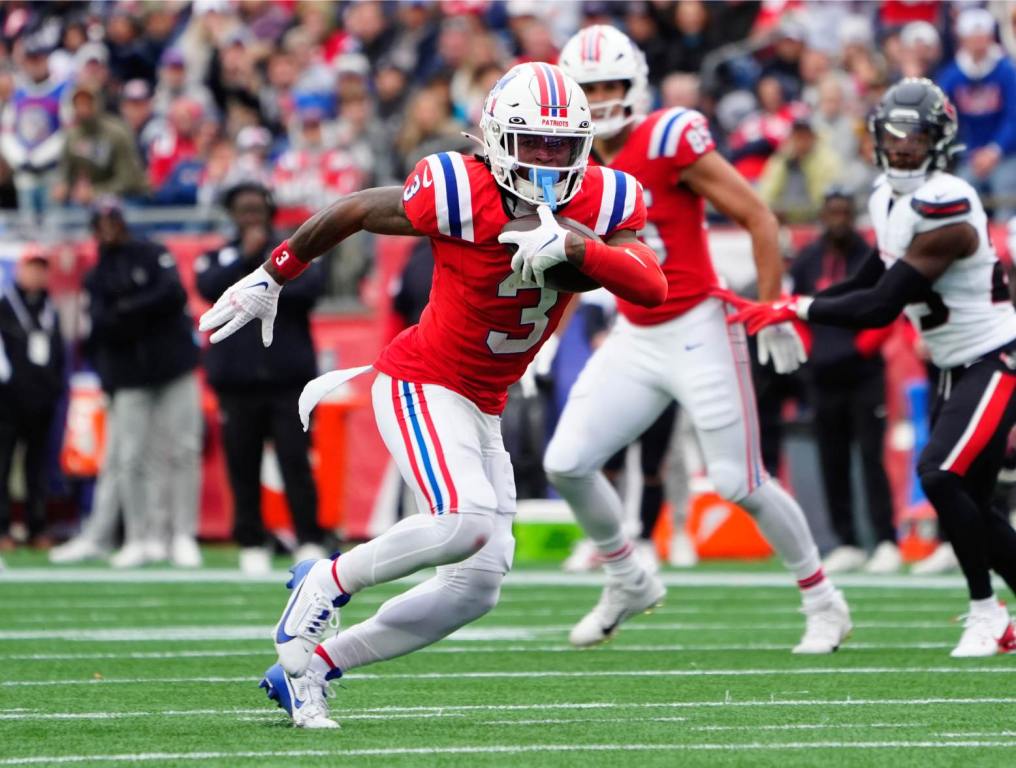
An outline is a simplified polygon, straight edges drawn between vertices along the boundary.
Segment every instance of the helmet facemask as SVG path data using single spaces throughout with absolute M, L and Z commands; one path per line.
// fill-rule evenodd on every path
M 568 202 L 579 191 L 591 148 L 593 130 L 584 96 L 580 88 L 549 65 L 518 65 L 505 75 L 489 96 L 480 125 L 487 157 L 496 182 L 516 197 L 533 205 L 546 204 L 554 209 Z M 555 105 L 544 102 L 537 83 L 533 79 L 536 66 L 541 72 L 560 79 L 555 81 L 555 87 L 565 91 Z

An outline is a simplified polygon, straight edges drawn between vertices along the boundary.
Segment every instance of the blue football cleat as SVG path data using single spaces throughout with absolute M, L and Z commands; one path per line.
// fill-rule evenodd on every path
M 303 676 L 298 678 L 290 677 L 279 663 L 267 669 L 259 687 L 265 689 L 269 699 L 274 701 L 289 714 L 295 727 L 314 728 L 340 728 L 339 724 L 329 717 L 328 699 L 330 692 L 327 679 L 310 670 Z
M 291 577 L 286 585 L 292 592 L 285 609 L 273 632 L 273 639 L 280 663 L 289 675 L 297 677 L 303 674 L 335 611 L 349 602 L 350 596 L 343 594 L 333 598 L 337 590 L 331 570 L 336 555 L 329 559 L 301 561 L 290 569 Z

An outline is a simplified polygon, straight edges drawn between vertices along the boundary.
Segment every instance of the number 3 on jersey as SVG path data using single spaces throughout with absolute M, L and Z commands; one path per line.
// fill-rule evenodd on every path
M 557 291 L 545 287 L 540 289 L 540 301 L 534 306 L 521 309 L 520 325 L 524 327 L 532 326 L 530 332 L 523 338 L 511 338 L 508 334 L 501 331 L 489 331 L 486 341 L 488 347 L 493 354 L 518 354 L 526 352 L 539 343 L 547 327 L 549 320 L 547 314 L 557 302 L 559 295 Z M 537 287 L 522 280 L 520 275 L 513 272 L 498 285 L 498 297 L 515 298 L 520 290 L 531 290 Z

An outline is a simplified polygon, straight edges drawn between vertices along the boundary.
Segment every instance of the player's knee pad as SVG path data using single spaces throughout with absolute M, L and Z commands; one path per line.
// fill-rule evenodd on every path
M 742 463 L 726 460 L 713 460 L 707 468 L 709 478 L 714 487 L 716 493 L 725 500 L 737 503 L 744 499 L 749 493 L 749 483 L 745 468 Z
M 918 475 L 923 491 L 936 510 L 949 508 L 948 500 L 953 493 L 962 489 L 962 482 L 959 476 L 952 472 L 946 471 L 933 466 L 918 466 Z
M 440 568 L 438 576 L 444 584 L 442 592 L 447 599 L 452 602 L 460 615 L 469 616 L 471 620 L 484 615 L 494 608 L 498 602 L 504 575 L 496 572 L 471 568 L 451 568 L 447 570 Z
M 441 531 L 440 544 L 442 562 L 457 562 L 473 555 L 486 545 L 493 533 L 492 515 L 476 513 L 458 513 L 431 517 L 430 523 Z
M 574 441 L 563 435 L 559 429 L 548 446 L 544 456 L 543 466 L 549 480 L 556 485 L 559 479 L 576 478 L 583 478 L 592 474 L 600 468 L 593 465 L 593 460 Z

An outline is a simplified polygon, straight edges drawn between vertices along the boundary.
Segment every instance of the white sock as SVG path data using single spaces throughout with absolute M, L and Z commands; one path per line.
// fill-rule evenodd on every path
M 993 594 L 986 599 L 970 600 L 970 614 L 991 614 L 997 612 L 1001 606 L 996 596 Z
M 367 664 L 400 656 L 436 642 L 468 623 L 484 615 L 497 604 L 503 575 L 499 573 L 448 566 L 439 568 L 434 577 L 385 602 L 372 617 L 322 642 L 312 658 L 311 668 L 325 674 L 336 668 L 344 672 Z
M 769 479 L 744 498 L 737 502 L 749 512 L 756 521 L 761 532 L 799 582 L 812 582 L 821 570 L 821 563 L 818 550 L 802 510 L 795 500 L 781 488 L 775 480 Z M 802 585 L 802 591 L 812 588 Z

